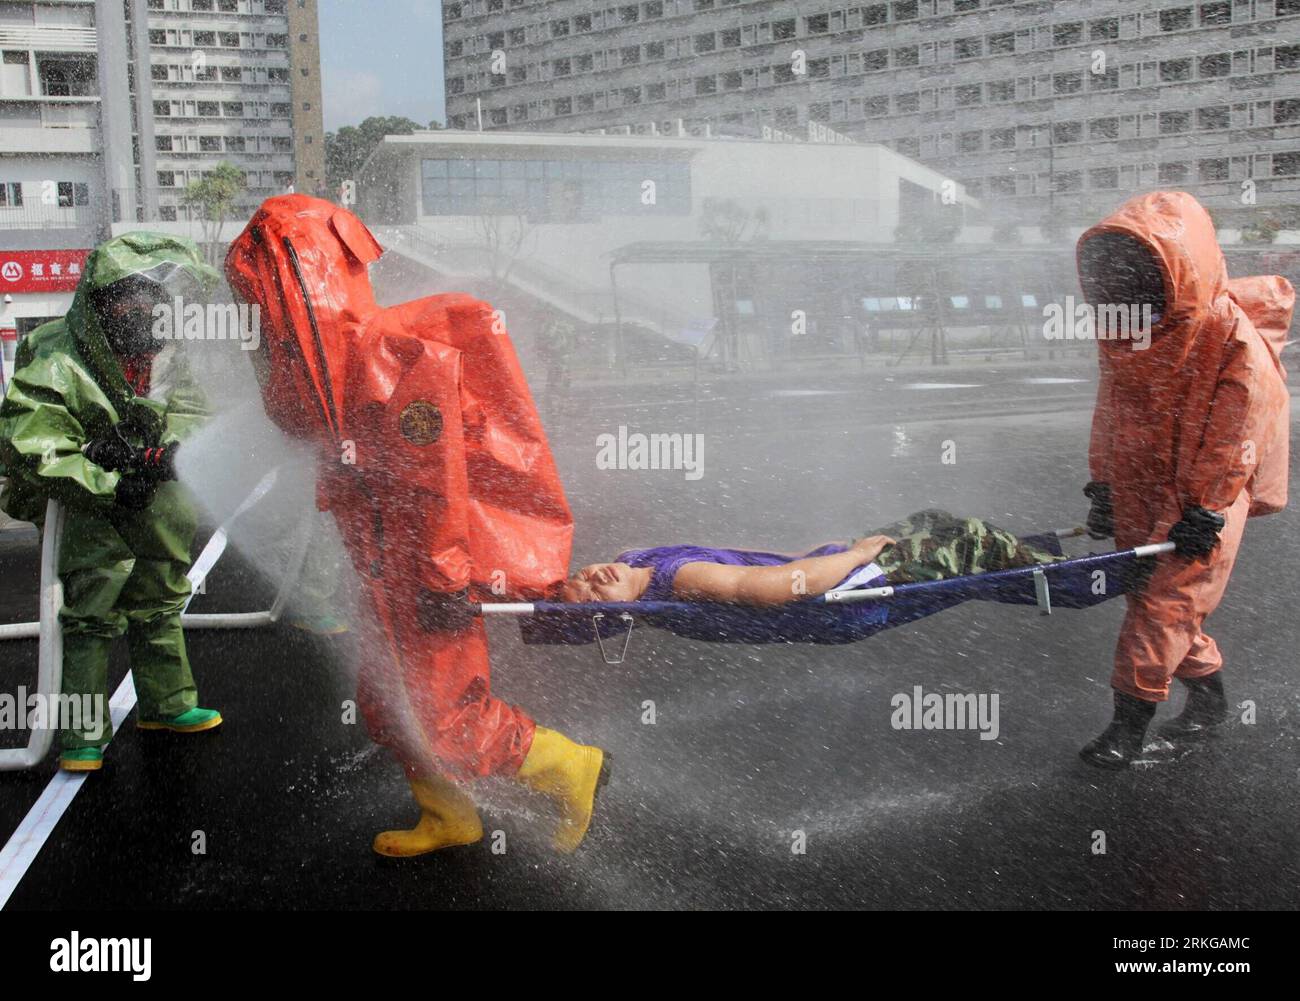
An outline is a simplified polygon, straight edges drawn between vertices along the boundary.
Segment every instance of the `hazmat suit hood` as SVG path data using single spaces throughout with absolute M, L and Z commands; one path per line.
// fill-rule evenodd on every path
M 468 551 L 459 537 L 433 542 L 452 530 L 452 521 L 432 511 L 420 513 L 443 527 L 429 527 L 418 545 L 446 552 L 447 581 L 462 581 L 471 562 L 474 587 L 492 588 L 491 575 L 508 569 L 508 593 L 537 597 L 566 579 L 573 532 L 572 518 L 546 436 L 501 315 L 486 302 L 462 293 L 436 295 L 381 308 L 375 299 L 367 269 L 384 251 L 362 221 L 347 209 L 304 194 L 268 198 L 231 245 L 224 267 L 234 294 L 261 308 L 261 346 L 256 364 L 266 411 L 283 431 L 347 458 L 322 465 L 321 504 L 336 511 L 353 484 L 380 496 L 414 489 L 466 508 Z M 387 540 L 411 512 L 395 512 Z
M 65 320 L 82 356 L 98 382 L 113 399 L 125 403 L 133 395 L 110 346 L 103 319 L 93 305 L 97 294 L 126 279 L 145 276 L 157 276 L 161 293 L 210 295 L 222 281 L 220 274 L 204 262 L 196 245 L 186 238 L 143 231 L 124 234 L 106 241 L 89 254 Z M 172 284 L 177 276 L 185 278 L 185 283 Z
M 1163 310 L 1151 325 L 1149 347 L 1132 340 L 1107 339 L 1097 330 L 1103 365 L 1115 366 L 1120 375 L 1137 384 L 1155 377 L 1168 384 L 1172 375 L 1181 371 L 1201 335 L 1218 336 L 1225 332 L 1219 326 L 1207 334 L 1205 324 L 1228 285 L 1226 263 L 1208 212 L 1188 193 L 1159 191 L 1134 197 L 1081 236 L 1077 245 L 1080 282 L 1085 291 L 1099 283 L 1095 269 L 1130 266 L 1128 262 L 1097 259 L 1084 248 L 1103 235 L 1125 236 L 1146 250 L 1163 283 Z M 1112 305 L 1135 305 L 1139 303 L 1117 303 Z
M 270 198 L 258 210 L 228 252 L 225 271 L 232 288 L 242 300 L 260 305 L 262 350 L 253 356 L 268 413 L 284 431 L 294 436 L 337 443 L 343 436 L 340 415 L 345 411 L 346 367 L 364 321 L 378 310 L 366 270 L 383 252 L 378 242 L 354 214 L 321 199 L 296 194 Z
M 1099 340 L 1099 387 L 1089 454 L 1092 479 L 1112 484 L 1119 547 L 1160 541 L 1188 506 L 1223 512 L 1245 491 L 1250 515 L 1273 513 L 1286 506 L 1289 446 L 1289 398 L 1279 354 L 1291 321 L 1295 292 L 1281 276 L 1249 276 L 1230 280 L 1209 213 L 1184 192 L 1155 192 L 1135 197 L 1081 236 L 1078 244 L 1081 286 L 1088 297 L 1090 288 L 1106 287 L 1106 255 L 1092 252 L 1089 245 L 1115 233 L 1139 244 L 1157 266 L 1166 309 L 1151 329 L 1147 349 L 1130 340 Z

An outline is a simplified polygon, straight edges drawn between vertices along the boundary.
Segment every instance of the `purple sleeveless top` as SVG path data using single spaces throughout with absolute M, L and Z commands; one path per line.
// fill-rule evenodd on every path
M 614 561 L 625 563 L 635 568 L 651 567 L 652 571 L 650 582 L 640 600 L 674 601 L 673 586 L 676 572 L 687 563 L 700 562 L 737 566 L 774 566 L 785 565 L 803 558 L 822 556 L 845 552 L 847 547 L 835 544 L 827 544 L 800 556 L 791 556 L 765 552 L 684 545 L 638 549 L 621 553 Z

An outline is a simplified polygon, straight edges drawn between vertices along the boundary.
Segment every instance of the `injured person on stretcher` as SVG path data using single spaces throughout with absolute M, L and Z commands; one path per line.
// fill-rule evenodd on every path
M 679 545 L 627 550 L 612 562 L 592 564 L 579 570 L 563 584 L 563 600 L 570 602 L 660 600 L 710 601 L 759 606 L 779 605 L 814 597 L 849 583 L 878 582 L 892 584 L 937 580 L 1061 561 L 1064 557 L 1030 545 L 1012 533 L 977 518 L 964 518 L 930 508 L 848 543 L 828 543 L 802 555 L 690 545 Z

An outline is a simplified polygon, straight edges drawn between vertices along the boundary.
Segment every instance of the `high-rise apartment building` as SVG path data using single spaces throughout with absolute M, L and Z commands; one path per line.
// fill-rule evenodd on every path
M 1055 0 L 903 0 L 855 5 L 737 0 L 654 0 L 605 6 L 577 0 L 463 0 L 443 3 L 448 123 L 452 128 L 565 131 L 601 129 L 759 135 L 766 129 L 803 136 L 810 121 L 865 141 L 883 142 L 963 182 L 999 216 L 1019 220 L 1092 218 L 1130 191 L 1170 185 L 1196 192 L 1228 222 L 1258 218 L 1258 208 L 1300 204 L 1300 0 Z
M 115 230 L 137 226 L 169 227 L 199 237 L 190 225 L 199 210 L 184 204 L 184 190 L 225 160 L 243 171 L 247 186 L 233 213 L 245 216 L 264 198 L 291 188 L 315 193 L 323 189 L 325 173 L 316 0 L 5 0 L 0 3 L 0 323 L 0 338 L 11 356 L 15 338 L 43 320 L 66 311 L 87 250 Z

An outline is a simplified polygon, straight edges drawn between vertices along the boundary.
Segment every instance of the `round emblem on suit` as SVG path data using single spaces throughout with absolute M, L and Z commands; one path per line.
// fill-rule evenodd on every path
M 428 401 L 416 400 L 407 405 L 400 414 L 399 429 L 404 438 L 418 446 L 426 446 L 432 444 L 440 437 L 443 427 L 443 418 L 437 406 Z

